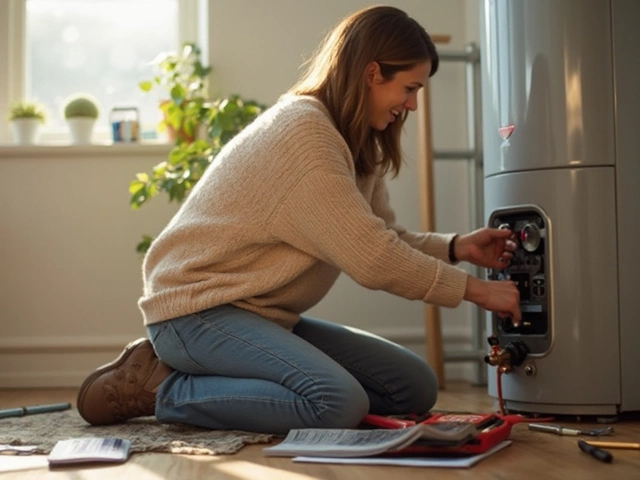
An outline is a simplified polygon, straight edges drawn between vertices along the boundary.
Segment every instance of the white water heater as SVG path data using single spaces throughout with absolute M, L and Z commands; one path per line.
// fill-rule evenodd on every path
M 503 403 L 508 411 L 520 412 L 615 417 L 621 413 L 640 410 L 640 279 L 640 0 L 485 0 L 482 12 L 482 76 L 485 215 L 488 226 L 512 228 L 519 244 L 515 257 L 508 269 L 488 271 L 489 278 L 514 280 L 519 288 L 523 322 L 519 325 L 488 313 L 488 333 L 494 335 L 503 350 L 524 353 L 501 378 Z M 489 365 L 489 394 L 498 397 L 496 368 Z

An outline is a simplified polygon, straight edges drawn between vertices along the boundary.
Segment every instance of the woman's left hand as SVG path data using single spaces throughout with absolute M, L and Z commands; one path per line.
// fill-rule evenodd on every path
M 454 252 L 458 260 L 464 260 L 479 266 L 488 268 L 503 269 L 508 266 L 514 255 L 513 253 L 517 247 L 517 243 L 513 240 L 514 236 L 513 231 L 506 229 L 481 228 L 468 234 L 459 236 L 454 245 Z

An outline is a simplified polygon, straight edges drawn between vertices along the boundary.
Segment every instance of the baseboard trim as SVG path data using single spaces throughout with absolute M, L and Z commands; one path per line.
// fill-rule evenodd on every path
M 33 353 L 61 353 L 84 352 L 103 352 L 121 349 L 137 337 L 133 335 L 111 335 L 107 336 L 34 336 L 4 337 L 0 338 L 0 354 Z M 418 327 L 390 328 L 384 327 L 368 330 L 372 333 L 394 342 L 402 344 L 406 343 L 417 344 L 425 342 L 425 334 L 423 329 Z M 470 342 L 471 338 L 470 334 L 462 329 L 450 329 L 442 333 L 444 344 L 466 343 Z
M 87 372 L 74 372 L 70 371 L 50 372 L 40 372 L 6 372 L 0 373 L 0 384 L 1 388 L 19 389 L 40 388 L 78 388 L 87 376 Z
M 372 333 L 397 343 L 426 343 L 426 335 L 424 328 L 414 327 L 402 327 L 398 328 L 378 327 L 367 330 Z M 442 330 L 443 344 L 471 343 L 471 334 L 467 329 L 459 328 L 448 328 Z
M 9 354 L 40 354 L 59 353 L 64 354 L 68 353 L 89 352 L 105 352 L 115 350 L 120 350 L 134 339 L 135 336 L 115 335 L 109 336 L 36 336 L 4 337 L 0 339 L 0 355 Z
M 45 388 L 78 387 L 89 372 L 117 356 L 128 343 L 138 337 L 134 335 L 109 335 L 107 336 L 34 336 L 4 337 L 0 338 L 0 363 L 4 366 L 0 373 L 0 388 Z M 425 334 L 423 329 L 418 327 L 406 327 L 404 328 L 375 328 L 368 330 L 372 333 L 416 351 L 425 351 Z M 457 349 L 463 344 L 470 342 L 470 335 L 462 330 L 443 331 L 444 352 Z M 446 368 L 448 380 L 468 378 L 466 365 L 448 364 Z M 41 368 L 46 366 L 46 372 Z

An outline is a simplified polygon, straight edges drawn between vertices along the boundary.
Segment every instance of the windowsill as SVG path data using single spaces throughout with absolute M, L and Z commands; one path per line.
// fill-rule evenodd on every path
M 155 154 L 168 155 L 174 144 L 155 142 L 142 142 L 140 143 L 96 143 L 88 145 L 48 144 L 28 145 L 0 144 L 0 159 L 7 158 L 38 157 L 55 158 L 66 157 L 113 157 L 114 154 L 130 154 L 137 155 Z

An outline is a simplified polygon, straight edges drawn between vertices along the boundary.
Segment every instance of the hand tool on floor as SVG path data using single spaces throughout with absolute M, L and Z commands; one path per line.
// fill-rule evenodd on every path
M 55 404 L 50 404 L 20 407 L 0 410 L 0 419 L 12 417 L 21 417 L 27 415 L 56 412 L 71 409 L 71 403 L 57 403 Z
M 529 430 L 551 433 L 558 435 L 564 435 L 577 436 L 581 435 L 590 436 L 598 436 L 609 435 L 613 433 L 614 429 L 612 426 L 587 430 L 582 430 L 564 427 L 558 425 L 542 424 L 531 423 L 529 426 Z

